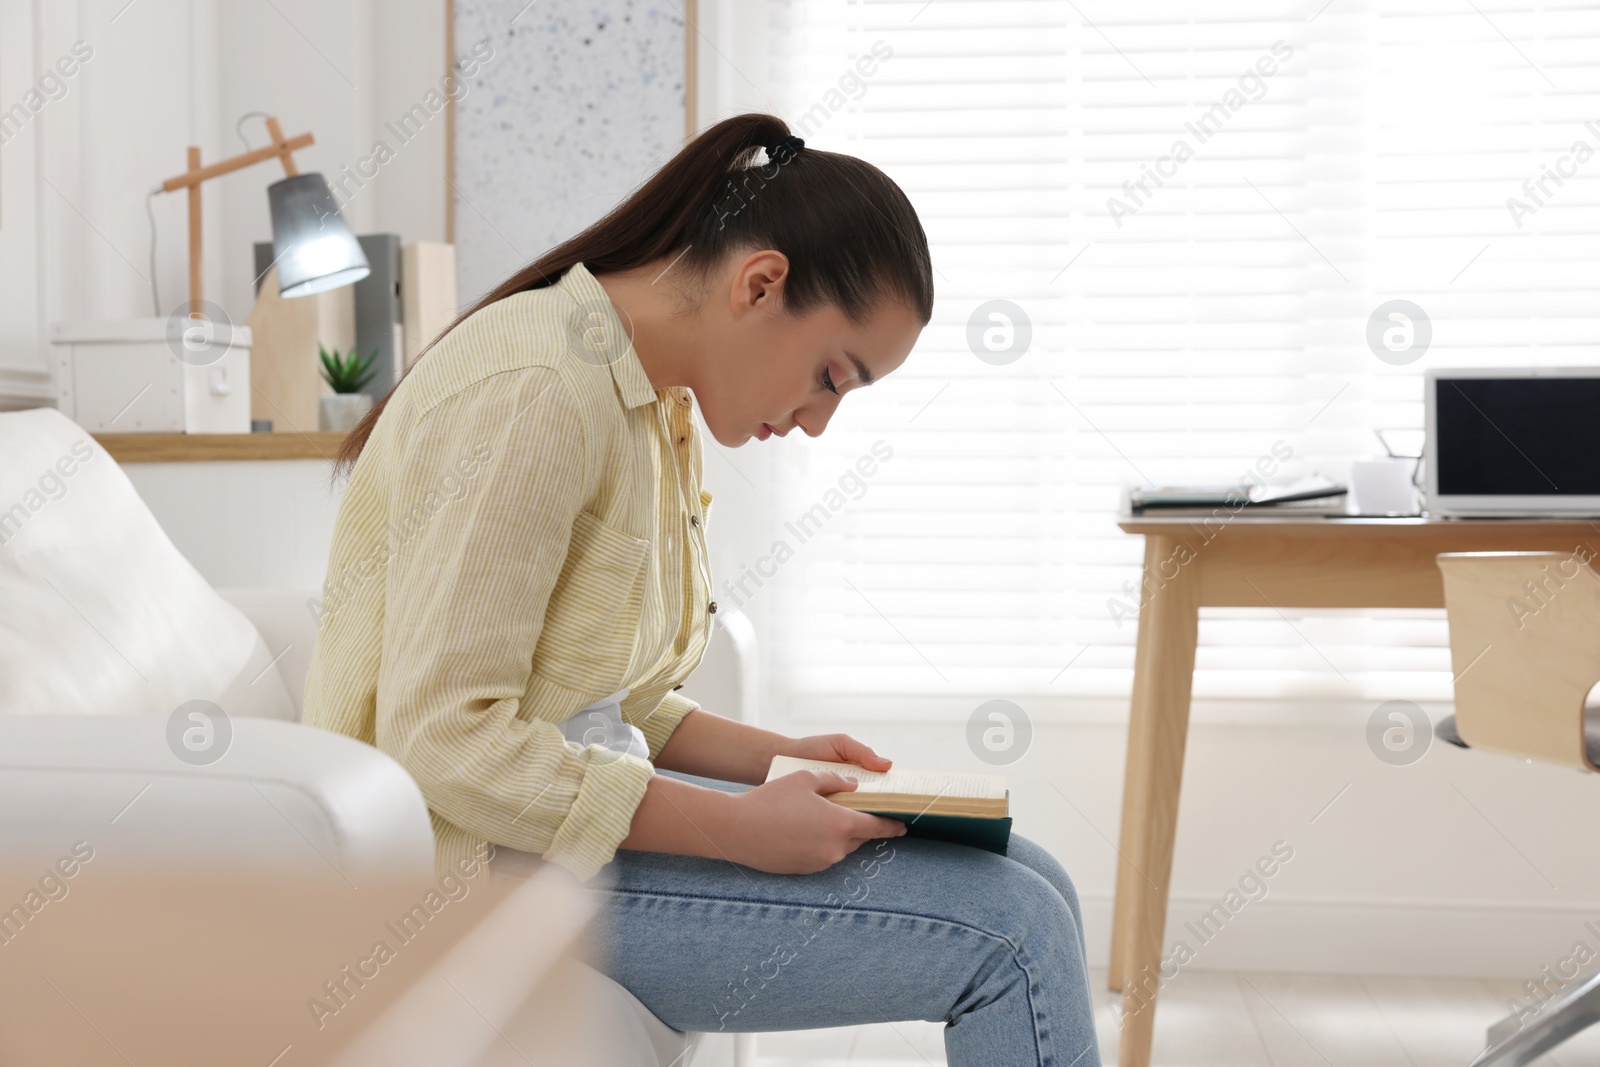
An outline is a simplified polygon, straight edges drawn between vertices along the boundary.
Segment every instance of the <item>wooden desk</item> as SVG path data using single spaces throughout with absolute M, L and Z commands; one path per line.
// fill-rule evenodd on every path
M 1434 559 L 1441 552 L 1538 550 L 1570 552 L 1581 545 L 1600 547 L 1600 523 L 1583 520 L 1470 520 L 1228 516 L 1224 509 L 1215 517 L 1132 516 L 1119 520 L 1121 530 L 1145 536 L 1144 582 L 1138 626 L 1109 978 L 1110 987 L 1124 993 L 1119 1067 L 1148 1067 L 1151 1047 L 1195 657 L 1200 607 L 1324 608 L 1443 608 L 1442 577 Z

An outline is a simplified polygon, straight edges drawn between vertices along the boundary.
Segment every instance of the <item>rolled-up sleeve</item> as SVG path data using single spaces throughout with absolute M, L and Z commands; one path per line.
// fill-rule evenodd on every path
M 655 769 L 646 759 L 568 742 L 555 726 L 593 698 L 533 675 L 534 654 L 593 471 L 578 401 L 551 369 L 532 367 L 495 374 L 426 409 L 400 448 L 387 514 L 394 557 L 385 574 L 386 592 L 377 692 L 376 743 L 412 773 L 431 809 L 460 828 L 496 843 L 542 855 L 587 879 L 613 858 Z
M 700 704 L 675 691 L 667 693 L 652 709 L 625 700 L 621 706 L 621 713 L 624 721 L 639 728 L 648 745 L 649 757 L 652 761 L 656 760 L 665 744 L 682 720 L 689 712 L 700 709 Z

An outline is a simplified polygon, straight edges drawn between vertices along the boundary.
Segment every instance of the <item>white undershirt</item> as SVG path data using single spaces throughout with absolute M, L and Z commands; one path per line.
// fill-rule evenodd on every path
M 558 728 L 567 739 L 583 746 L 598 744 L 607 749 L 648 759 L 648 745 L 641 730 L 622 720 L 619 703 L 629 695 L 629 688 L 624 688 L 618 692 L 598 700 L 558 724 Z

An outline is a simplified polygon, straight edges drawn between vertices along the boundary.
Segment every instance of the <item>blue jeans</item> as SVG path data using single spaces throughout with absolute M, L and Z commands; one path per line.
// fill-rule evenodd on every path
M 601 901 L 587 961 L 626 987 L 663 1022 L 681 1031 L 777 1031 L 911 1020 L 944 1021 L 948 1063 L 954 1067 L 1096 1067 L 1100 1064 L 1077 895 L 1064 869 L 1039 846 L 1013 833 L 1007 857 L 968 847 L 905 837 L 868 842 L 846 859 L 815 875 L 771 875 L 729 861 L 624 850 L 591 882 Z M 659 771 L 701 785 L 739 792 L 743 785 Z

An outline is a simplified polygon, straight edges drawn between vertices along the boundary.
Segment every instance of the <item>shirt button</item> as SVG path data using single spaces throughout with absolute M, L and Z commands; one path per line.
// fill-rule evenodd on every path
M 700 524 L 699 516 L 695 515 L 691 515 L 690 520 L 692 526 L 698 527 Z
M 709 603 L 708 610 L 710 614 L 715 614 L 719 608 L 717 604 L 714 600 Z

